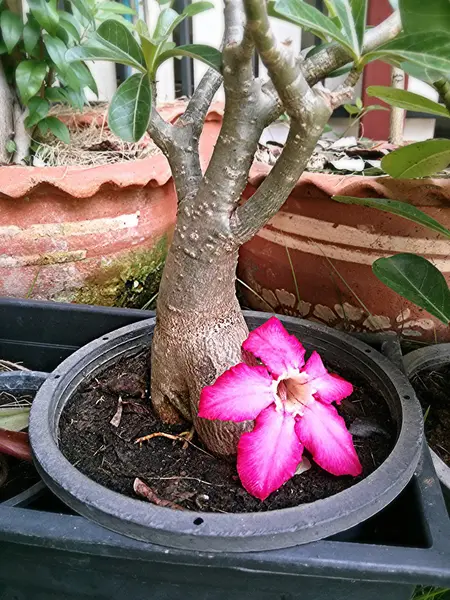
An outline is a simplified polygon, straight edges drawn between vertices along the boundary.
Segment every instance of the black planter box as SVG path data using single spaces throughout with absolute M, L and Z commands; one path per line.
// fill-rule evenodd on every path
M 179 550 L 138 542 L 111 532 L 71 513 L 48 492 L 28 508 L 0 507 L 0 600 L 45 600 L 91 598 L 98 600 L 245 600 L 405 600 L 410 597 L 416 584 L 450 586 L 450 522 L 427 447 L 423 447 L 423 455 L 413 479 L 401 495 L 385 510 L 352 530 L 326 540 L 284 550 L 235 554 L 213 554 Z M 78 347 L 107 332 L 152 315 L 146 312 L 6 300 L 0 302 L 0 355 L 38 370 L 51 369 Z M 395 336 L 387 335 L 362 338 L 397 362 L 402 357 Z

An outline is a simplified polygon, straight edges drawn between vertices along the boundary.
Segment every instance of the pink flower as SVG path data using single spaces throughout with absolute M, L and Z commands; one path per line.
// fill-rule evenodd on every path
M 242 435 L 238 443 L 237 468 L 243 486 L 252 495 L 262 500 L 292 477 L 301 461 L 304 447 L 308 450 L 317 464 L 334 475 L 360 475 L 362 468 L 343 418 L 338 413 L 332 402 L 338 403 L 353 392 L 353 386 L 339 376 L 327 372 L 318 353 L 314 351 L 305 364 L 305 349 L 295 336 L 289 334 L 277 318 L 273 317 L 265 323 L 250 333 L 242 348 L 262 361 L 264 366 L 251 366 L 241 363 L 231 368 L 219 377 L 213 385 L 203 388 L 200 399 L 199 416 L 206 419 L 239 422 L 249 420 L 256 421 L 253 430 Z

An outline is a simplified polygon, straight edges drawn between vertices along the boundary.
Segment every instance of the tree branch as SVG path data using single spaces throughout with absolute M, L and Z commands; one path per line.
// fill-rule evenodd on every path
M 160 115 L 153 105 L 150 122 L 148 128 L 148 132 L 152 139 L 165 155 L 168 157 L 170 148 L 172 147 L 175 142 L 174 137 L 174 128 L 171 124 L 166 122 Z M 153 97 L 156 104 L 156 93 Z
M 310 88 L 298 63 L 290 57 L 271 31 L 265 0 L 244 0 L 249 27 L 259 53 L 286 111 L 292 119 L 289 135 L 283 151 L 271 172 L 255 193 L 246 203 L 235 210 L 231 218 L 231 228 L 237 243 L 242 244 L 253 236 L 280 208 L 303 171 L 319 137 L 332 112 L 332 94 L 319 91 L 315 91 Z
M 345 49 L 336 43 L 307 59 L 302 64 L 302 69 L 308 82 L 311 86 L 315 84 L 337 69 L 342 67 L 349 63 L 352 59 Z M 395 12 L 379 25 L 368 30 L 365 35 L 362 53 L 367 53 L 397 36 L 400 32 L 402 28 L 399 10 Z
M 217 196 L 220 201 L 220 206 L 226 216 L 226 224 L 228 227 L 228 215 L 237 204 L 247 183 L 248 174 L 261 135 L 265 124 L 265 111 L 267 100 L 261 89 L 261 83 L 255 80 L 251 61 L 254 45 L 246 24 L 244 9 L 242 0 L 226 0 L 224 13 L 225 21 L 225 38 L 223 52 L 223 72 L 225 95 L 225 110 L 221 131 L 203 181 L 199 189 L 199 200 L 205 202 Z
M 347 65 L 352 59 L 345 49 L 335 43 L 311 57 L 303 61 L 299 56 L 296 63 L 301 67 L 307 82 L 310 86 L 314 86 L 334 71 Z M 400 33 L 402 27 L 399 12 L 397 11 L 379 25 L 366 32 L 364 39 L 363 53 L 366 53 L 373 50 L 377 47 L 393 38 Z M 275 91 L 272 81 L 268 80 L 263 85 L 263 91 L 272 97 L 272 104 L 267 116 L 267 126 L 279 117 L 284 110 L 283 106 Z
M 157 96 L 155 83 L 153 86 L 153 99 L 154 103 L 148 131 L 155 144 L 160 148 L 168 160 L 174 181 L 179 204 L 195 196 L 202 178 L 198 146 L 198 136 L 193 135 L 192 128 L 187 126 L 172 125 L 164 120 L 155 108 Z
M 447 78 L 442 78 L 434 83 L 433 85 L 440 95 L 444 104 L 450 113 L 450 82 Z
M 179 120 L 181 124 L 191 124 L 194 135 L 198 137 L 200 135 L 207 113 L 215 94 L 222 83 L 222 75 L 214 69 L 210 68 L 202 78 L 188 104 L 186 111 Z

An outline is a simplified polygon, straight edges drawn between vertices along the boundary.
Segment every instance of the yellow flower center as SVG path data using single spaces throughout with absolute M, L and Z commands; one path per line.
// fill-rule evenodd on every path
M 276 389 L 276 393 L 278 401 L 277 406 L 280 410 L 283 409 L 293 415 L 303 415 L 304 411 L 304 407 L 314 400 L 313 396 L 317 391 L 312 384 L 308 382 L 308 374 L 297 372 L 295 373 L 290 373 L 289 377 L 281 378 L 274 382 Z

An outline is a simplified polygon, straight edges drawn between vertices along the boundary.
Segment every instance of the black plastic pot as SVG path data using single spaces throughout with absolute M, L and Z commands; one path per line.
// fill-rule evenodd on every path
M 422 371 L 441 367 L 450 363 L 450 343 L 429 346 L 416 350 L 408 354 L 404 358 L 404 363 L 407 374 L 411 380 Z M 433 464 L 442 486 L 448 507 L 450 508 L 450 469 L 430 447 Z M 448 399 L 450 403 L 450 391 L 449 389 Z
M 342 368 L 348 368 L 362 376 L 384 396 L 397 427 L 397 442 L 391 454 L 380 467 L 363 481 L 340 493 L 319 501 L 288 509 L 260 513 L 238 514 L 198 513 L 188 511 L 176 511 L 118 494 L 92 481 L 70 464 L 58 448 L 58 422 L 65 405 L 82 382 L 92 377 L 122 356 L 134 354 L 151 345 L 155 319 L 125 327 L 85 346 L 61 364 L 46 382 L 34 402 L 30 419 L 30 436 L 33 452 L 42 477 L 52 491 L 78 512 L 110 529 L 141 540 L 176 548 L 193 549 L 211 552 L 242 552 L 284 548 L 324 538 L 357 525 L 387 506 L 403 489 L 411 478 L 418 462 L 422 443 L 422 420 L 420 406 L 406 377 L 385 358 L 363 343 L 322 325 L 287 317 L 279 317 L 289 332 L 297 335 L 307 348 L 315 348 L 331 363 L 338 360 Z M 268 314 L 247 312 L 246 317 L 250 328 L 256 327 L 269 318 Z
M 0 357 L 15 362 L 20 362 L 30 369 L 49 372 L 56 368 L 62 361 L 79 348 L 104 334 L 129 324 L 154 316 L 154 311 L 89 306 L 40 301 L 0 298 Z
M 428 449 L 424 444 L 421 458 L 411 481 L 389 506 L 362 524 L 350 543 L 346 532 L 330 539 L 283 550 L 246 553 L 206 553 L 187 550 L 176 550 L 141 542 L 111 532 L 82 517 L 71 514 L 48 492 L 28 508 L 0 507 L 0 597 L 4 600 L 139 600 L 150 597 L 154 600 L 331 600 L 408 600 L 417 584 L 450 587 L 450 525 L 438 480 L 434 472 Z M 27 302 L 18 307 L 19 314 L 26 319 L 32 332 L 40 325 L 35 320 L 58 321 L 58 315 L 63 314 L 66 327 L 51 332 L 54 345 L 75 346 L 80 332 L 72 328 L 71 307 L 64 311 L 54 310 L 54 304 Z M 401 365 L 398 340 L 394 334 L 364 335 L 364 341 Z M 34 358 L 27 346 L 21 343 L 28 333 L 10 328 L 7 340 L 9 348 L 14 343 L 17 350 L 16 361 Z M 45 328 L 42 347 L 36 340 L 34 348 L 43 363 L 50 363 L 54 357 L 54 347 L 47 343 Z M 82 307 L 91 312 L 90 325 L 95 329 L 97 308 Z M 4 321 L 0 318 L 0 338 L 4 337 Z M 8 313 L 15 312 L 13 301 L 8 303 Z M 117 314 L 113 309 L 107 318 L 111 322 Z M 134 310 L 129 322 L 135 321 Z
M 12 394 L 23 393 L 36 393 L 48 376 L 48 373 L 32 371 L 14 371 L 0 374 L 0 392 L 8 392 Z M 4 501 L 1 506 L 26 506 L 39 497 L 45 489 L 45 485 L 42 481 L 38 481 L 20 493 Z

